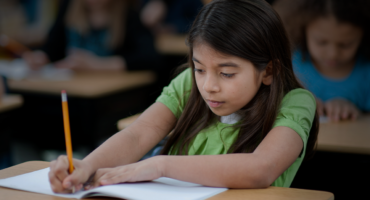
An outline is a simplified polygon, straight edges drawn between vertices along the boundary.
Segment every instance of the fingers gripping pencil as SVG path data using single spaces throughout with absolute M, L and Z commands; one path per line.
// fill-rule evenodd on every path
M 66 147 L 67 155 L 69 163 L 69 172 L 71 175 L 74 169 L 73 164 L 73 162 L 72 145 L 71 140 L 71 136 L 69 119 L 68 106 L 67 99 L 67 95 L 65 90 L 62 90 L 61 94 L 62 96 L 62 104 L 63 116 L 65 135 Z

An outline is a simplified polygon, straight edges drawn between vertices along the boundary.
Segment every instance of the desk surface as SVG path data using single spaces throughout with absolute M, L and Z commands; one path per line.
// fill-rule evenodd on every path
M 320 124 L 320 129 L 319 131 L 317 149 L 321 151 L 327 151 L 347 153 L 370 154 L 370 114 L 361 116 L 358 120 L 354 121 L 345 121 L 337 123 L 326 123 Z M 125 118 L 118 121 L 118 129 L 121 130 L 125 128 L 135 121 L 141 114 L 137 114 L 130 117 Z
M 336 123 L 326 123 L 320 124 L 320 128 L 318 138 L 318 144 L 317 149 L 323 151 L 331 151 L 338 152 L 349 153 L 370 154 L 370 115 L 369 114 L 360 116 L 358 120 L 354 121 L 344 121 Z
M 23 104 L 23 100 L 21 96 L 19 95 L 4 95 L 0 100 L 0 113 L 3 112 L 19 107 Z
M 127 90 L 154 83 L 155 79 L 155 73 L 148 71 L 138 71 L 136 72 L 124 72 L 120 73 L 114 72 L 76 72 L 69 81 L 56 81 L 41 79 L 37 79 L 29 80 L 31 79 L 17 80 L 9 80 L 9 88 L 13 90 L 29 92 L 34 92 L 48 94 L 54 94 L 59 95 L 64 88 L 70 96 L 91 98 L 98 97 L 113 93 L 115 92 Z
M 233 199 L 239 200 L 240 199 L 246 200 L 250 199 L 257 200 L 266 200 L 270 199 L 279 200 L 313 200 L 311 199 L 320 200 L 333 200 L 334 198 L 333 194 L 328 192 L 310 190 L 296 189 L 290 188 L 270 187 L 266 189 L 232 189 L 217 195 L 210 198 L 210 200 Z M 11 189 L 5 188 L 0 187 L 0 199 L 15 200 L 15 199 L 40 200 L 61 200 L 65 198 L 46 195 Z M 23 163 L 0 171 L 0 179 L 22 174 L 45 168 L 49 166 L 49 162 L 37 161 L 31 161 L 29 162 Z M 94 198 L 94 200 L 112 199 L 114 198 Z
M 170 55 L 184 55 L 188 54 L 189 49 L 186 45 L 185 41 L 186 39 L 186 35 L 185 35 L 164 34 L 156 37 L 155 46 L 159 53 Z

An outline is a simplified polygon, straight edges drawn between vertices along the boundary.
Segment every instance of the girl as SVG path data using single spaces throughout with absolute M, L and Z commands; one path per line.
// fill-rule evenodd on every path
M 294 71 L 302 83 L 316 96 L 318 111 L 320 115 L 327 115 L 331 121 L 336 121 L 350 119 L 356 119 L 361 111 L 370 112 L 370 30 L 368 23 L 370 20 L 370 14 L 367 8 L 370 8 L 370 1 L 364 0 L 355 0 L 351 1 L 341 0 L 303 0 L 299 1 L 291 0 L 283 0 L 278 2 L 274 5 L 276 9 L 282 17 L 292 42 L 294 51 L 293 60 Z
M 196 0 L 189 0 L 185 1 L 181 0 L 144 0 L 144 5 L 140 15 L 142 22 L 156 34 L 164 34 L 168 33 L 173 34 L 185 34 L 189 31 L 191 24 L 194 20 L 198 12 L 206 1 Z
M 318 128 L 314 95 L 300 87 L 293 74 L 288 40 L 278 16 L 267 2 L 261 0 L 215 0 L 203 7 L 195 20 L 188 37 L 189 53 L 189 67 L 173 80 L 154 104 L 145 111 L 132 125 L 113 136 L 83 160 L 74 160 L 75 171 L 69 175 L 67 158 L 63 156 L 52 162 L 49 177 L 54 192 L 70 192 L 74 186 L 78 191 L 82 186 L 94 173 L 92 187 L 123 182 L 131 182 L 152 180 L 163 176 L 210 186 L 236 188 L 263 188 L 271 185 L 289 187 L 304 157 L 312 152 L 317 136 Z M 173 130 L 163 150 L 163 156 L 157 156 L 138 162 L 141 157 Z
M 42 50 L 24 54 L 24 58 L 32 68 L 38 68 L 50 62 L 55 62 L 56 67 L 75 69 L 98 70 L 129 70 L 152 69 L 156 67 L 160 59 L 154 47 L 153 38 L 149 31 L 141 24 L 138 13 L 134 11 L 133 6 L 130 0 L 82 0 L 80 1 L 63 1 L 56 21 Z

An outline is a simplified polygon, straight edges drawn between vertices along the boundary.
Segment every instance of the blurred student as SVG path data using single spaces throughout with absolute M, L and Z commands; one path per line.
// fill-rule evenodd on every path
M 32 68 L 38 68 L 50 62 L 55 62 L 55 67 L 83 70 L 131 70 L 154 69 L 159 60 L 159 57 L 155 50 L 151 33 L 141 23 L 138 15 L 133 8 L 132 1 L 127 0 L 123 1 L 119 0 L 81 0 L 77 1 L 63 1 L 57 19 L 50 32 L 43 50 L 26 53 L 22 56 Z
M 332 121 L 336 121 L 350 119 L 355 120 L 361 112 L 370 112 L 370 28 L 368 24 L 370 20 L 370 14 L 368 10 L 370 6 L 370 1 L 366 0 L 303 0 L 299 1 L 293 0 L 280 0 L 274 5 L 284 22 L 292 43 L 294 51 L 293 58 L 294 69 L 297 76 L 300 80 L 316 97 L 318 111 L 321 116 L 326 115 Z
M 42 44 L 44 41 L 48 31 L 54 20 L 58 1 L 54 0 L 0 0 L 0 33 L 6 35 L 10 38 L 15 40 L 24 45 L 28 47 L 36 47 Z
M 202 7 L 204 3 L 210 2 L 205 0 L 144 0 L 144 6 L 140 14 L 141 19 L 144 25 L 151 29 L 155 34 L 164 34 L 168 33 L 173 34 L 184 34 L 188 32 L 193 21 L 194 21 L 197 14 Z

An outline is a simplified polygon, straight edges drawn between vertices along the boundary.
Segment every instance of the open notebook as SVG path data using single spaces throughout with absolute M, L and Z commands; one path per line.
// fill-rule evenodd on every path
M 221 188 L 207 187 L 197 184 L 177 180 L 169 178 L 162 177 L 151 182 L 129 183 L 116 184 L 116 185 L 103 186 L 86 191 L 79 191 L 73 194 L 57 194 L 52 191 L 48 179 L 48 173 L 51 168 L 47 168 L 40 170 L 4 179 L 0 179 L 0 186 L 32 192 L 69 198 L 77 198 L 79 199 L 94 196 L 117 197 L 115 198 L 145 200 L 143 199 L 162 200 L 171 200 L 176 199 L 180 200 L 201 199 L 205 199 L 212 196 L 227 190 L 227 188 Z

